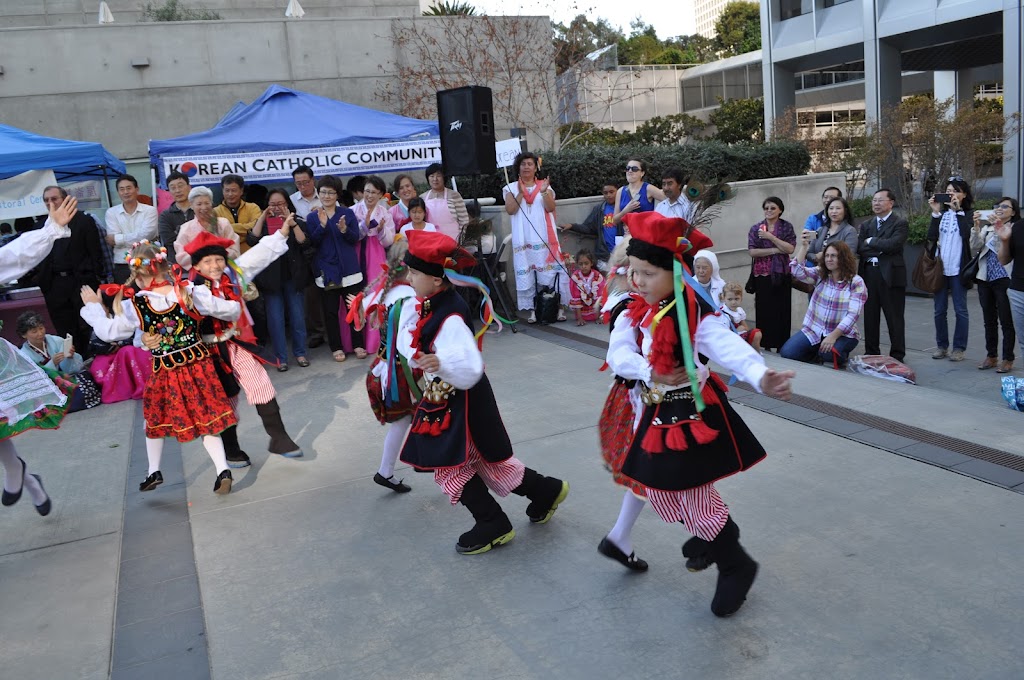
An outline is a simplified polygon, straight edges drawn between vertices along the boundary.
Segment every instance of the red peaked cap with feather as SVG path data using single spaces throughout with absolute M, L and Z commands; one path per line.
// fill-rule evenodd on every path
M 679 218 L 667 217 L 655 212 L 629 213 L 623 219 L 629 229 L 631 244 L 640 241 L 649 246 L 663 250 L 672 257 L 695 253 L 700 250 L 712 248 L 713 242 L 709 237 L 691 226 L 685 219 Z
M 451 268 L 458 269 L 472 266 L 476 263 L 476 259 L 464 249 L 460 248 L 455 240 L 448 235 L 438 232 L 431 232 L 416 230 L 409 230 L 406 234 L 409 243 L 408 250 L 404 260 L 409 267 L 430 276 L 443 277 L 445 268 Z
M 212 255 L 221 255 L 226 261 L 228 258 L 228 249 L 234 245 L 234 241 L 230 239 L 222 238 L 204 230 L 200 233 L 186 245 L 184 249 L 191 256 L 193 265 L 198 264 L 204 257 Z

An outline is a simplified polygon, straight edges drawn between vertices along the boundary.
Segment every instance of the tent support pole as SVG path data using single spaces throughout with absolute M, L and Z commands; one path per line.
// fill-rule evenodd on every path
M 107 171 L 107 167 L 104 165 L 101 167 L 103 175 L 104 182 L 104 186 L 106 194 L 108 201 L 108 207 L 113 207 L 112 196 L 110 190 L 108 176 Z

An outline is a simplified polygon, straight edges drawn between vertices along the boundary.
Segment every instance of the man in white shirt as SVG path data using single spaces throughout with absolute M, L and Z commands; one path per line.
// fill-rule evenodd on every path
M 321 205 L 319 199 L 315 183 L 313 170 L 307 166 L 301 165 L 293 171 L 292 175 L 297 191 L 289 196 L 295 208 L 295 217 L 305 219 L 312 212 Z
M 658 213 L 667 217 L 674 217 L 690 220 L 695 206 L 692 202 L 682 195 L 688 180 L 683 171 L 678 168 L 670 168 L 663 173 L 661 186 L 666 198 L 658 203 L 653 210 Z
M 108 208 L 105 216 L 107 244 L 113 248 L 113 269 L 115 282 L 122 283 L 130 277 L 130 268 L 125 261 L 125 255 L 134 243 L 144 240 L 156 241 L 158 234 L 158 213 L 156 208 L 138 201 L 139 190 L 136 178 L 126 174 L 119 177 L 116 182 L 116 188 L 122 204 Z

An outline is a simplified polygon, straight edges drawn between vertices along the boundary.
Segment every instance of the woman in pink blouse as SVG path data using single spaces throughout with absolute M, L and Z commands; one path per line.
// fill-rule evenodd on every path
M 815 268 L 807 268 L 804 264 L 809 243 L 803 241 L 790 261 L 790 270 L 795 279 L 814 286 L 802 327 L 781 347 L 781 355 L 785 358 L 808 362 L 827 363 L 838 369 L 845 366 L 852 351 L 858 344 L 857 323 L 867 297 L 867 289 L 864 281 L 856 272 L 856 260 L 850 247 L 843 241 L 835 241 L 826 246 L 821 263 Z
M 386 249 L 393 243 L 396 231 L 394 221 L 387 207 L 381 200 L 386 190 L 385 182 L 379 176 L 369 176 L 366 181 L 362 200 L 354 205 L 352 209 L 359 223 L 361 232 L 367 237 L 358 243 L 358 256 L 364 278 L 368 286 L 383 272 L 382 265 L 387 262 Z M 366 350 L 355 349 L 356 356 L 361 359 L 376 352 L 379 344 L 379 331 L 366 327 Z
M 191 269 L 192 262 L 191 257 L 184 249 L 189 243 L 204 230 L 226 239 L 232 240 L 235 244 L 228 249 L 228 254 L 231 259 L 236 259 L 240 255 L 238 235 L 234 231 L 229 220 L 215 216 L 213 208 L 213 193 L 208 187 L 199 186 L 191 189 L 188 196 L 195 218 L 182 225 L 174 242 L 174 251 L 177 262 L 185 270 Z
M 405 174 L 399 174 L 394 181 L 394 191 L 399 200 L 389 209 L 391 214 L 396 232 L 400 232 L 401 228 L 411 221 L 408 208 L 410 200 L 417 197 L 416 188 L 411 177 Z

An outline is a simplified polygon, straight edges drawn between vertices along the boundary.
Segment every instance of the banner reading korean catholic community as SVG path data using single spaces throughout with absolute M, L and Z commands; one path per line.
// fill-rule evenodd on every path
M 244 153 L 191 156 L 161 156 L 162 183 L 170 172 L 178 171 L 189 177 L 192 185 L 218 184 L 225 174 L 239 174 L 248 182 L 271 182 L 291 179 L 291 173 L 301 165 L 309 166 L 317 177 L 329 174 L 339 176 L 419 170 L 434 162 L 441 162 L 440 142 L 438 138 L 426 138 L 417 140 L 384 142 L 362 145 Z

